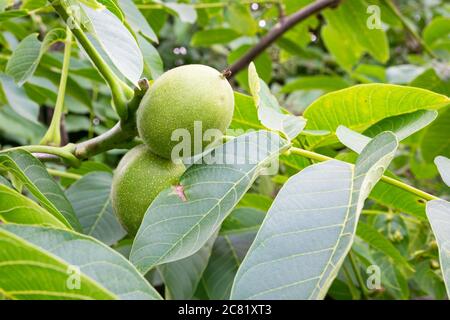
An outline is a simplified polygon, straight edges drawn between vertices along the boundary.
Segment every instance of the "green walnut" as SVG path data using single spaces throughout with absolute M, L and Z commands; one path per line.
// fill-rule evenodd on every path
M 185 169 L 184 164 L 176 164 L 169 160 L 154 155 L 145 145 L 139 145 L 128 152 L 121 160 L 114 175 L 112 186 L 112 205 L 114 210 L 120 221 L 130 235 L 135 235 L 141 223 L 146 210 L 161 191 L 170 186 L 178 183 L 180 176 L 184 173 Z
M 221 73 L 211 67 L 193 64 L 175 68 L 165 73 L 156 80 L 142 99 L 137 115 L 137 125 L 140 136 L 143 140 L 154 153 L 167 159 L 185 158 L 200 153 L 208 145 L 218 141 L 230 124 L 234 110 L 234 93 L 229 83 Z M 187 133 L 191 139 L 186 144 L 190 145 L 188 154 L 184 154 L 172 156 L 172 151 L 174 147 L 180 144 L 185 137 L 176 137 L 179 132 Z M 208 129 L 215 129 L 216 135 L 206 137 Z

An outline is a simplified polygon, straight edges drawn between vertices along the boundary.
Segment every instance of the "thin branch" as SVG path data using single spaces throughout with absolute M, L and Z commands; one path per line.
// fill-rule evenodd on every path
M 132 95 L 133 91 L 131 88 L 116 75 L 104 60 L 85 34 L 81 27 L 76 20 L 67 13 L 60 0 L 51 0 L 50 2 L 54 9 L 58 14 L 71 28 L 73 34 L 85 51 L 110 87 L 116 111 L 121 119 L 126 119 L 128 113 L 126 109 L 126 105 L 128 100 L 128 97 Z
M 440 199 L 438 197 L 434 196 L 414 187 L 413 187 L 393 178 L 383 175 L 380 180 L 384 182 L 402 189 L 419 197 L 427 201 Z M 335 159 L 321 154 L 295 147 L 291 147 L 289 152 L 311 159 L 321 162 L 331 160 Z
M 431 58 L 438 59 L 438 58 L 435 54 L 428 46 L 423 40 L 421 37 L 414 29 L 409 23 L 392 0 L 384 0 L 386 4 L 397 17 L 399 19 L 403 26 L 419 44 L 422 48 Z
M 291 15 L 285 18 L 281 21 L 261 39 L 259 43 L 252 48 L 243 56 L 239 60 L 234 63 L 227 69 L 229 77 L 232 77 L 242 70 L 246 68 L 248 64 L 252 61 L 286 32 L 302 21 L 326 8 L 337 6 L 340 1 L 338 0 L 319 0 L 303 8 Z
M 231 5 L 235 2 L 229 1 L 224 1 L 220 2 L 201 2 L 199 3 L 185 4 L 195 9 L 202 9 L 223 8 Z M 164 4 L 152 3 L 149 4 L 143 3 L 135 5 L 142 10 L 148 10 L 163 9 L 167 7 Z M 255 3 L 260 4 L 276 4 L 280 3 L 280 0 L 242 0 L 238 3 L 242 5 L 245 4 L 247 5 Z

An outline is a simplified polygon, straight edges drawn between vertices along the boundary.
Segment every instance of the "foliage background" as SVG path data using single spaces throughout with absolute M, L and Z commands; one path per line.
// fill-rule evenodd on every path
M 450 4 L 443 0 L 417 1 L 395 1 L 400 16 L 383 1 L 347 1 L 335 10 L 327 9 L 317 16 L 310 17 L 282 36 L 254 61 L 260 77 L 266 82 L 282 106 L 296 115 L 302 115 L 308 105 L 325 94 L 358 84 L 381 83 L 407 85 L 426 89 L 448 96 L 450 91 L 449 77 L 450 40 L 449 35 Z M 118 0 L 117 4 L 122 8 L 144 56 L 144 76 L 154 80 L 166 70 L 185 64 L 202 63 L 224 71 L 284 18 L 312 2 L 308 0 L 226 1 L 212 0 L 171 2 Z M 406 299 L 427 297 L 441 299 L 447 297 L 440 270 L 437 246 L 425 217 L 425 205 L 420 199 L 410 198 L 391 189 L 377 188 L 366 205 L 352 250 L 328 294 L 332 299 Z M 0 5 L 0 141 L 1 149 L 39 143 L 50 124 L 57 98 L 64 53 L 63 37 L 41 50 L 41 43 L 49 32 L 64 25 L 46 1 L 15 1 L 1 0 Z M 73 45 L 65 97 L 61 144 L 78 143 L 105 132 L 116 124 L 119 118 L 111 107 L 111 93 L 104 80 L 79 47 Z M 438 117 L 431 125 L 404 140 L 390 168 L 391 174 L 401 176 L 404 182 L 445 199 L 449 199 L 448 187 L 443 183 L 433 162 L 437 155 L 450 157 L 449 129 L 450 111 L 447 107 L 439 111 Z M 222 232 L 214 244 L 209 261 L 193 296 L 199 298 L 227 298 L 230 288 L 210 288 L 218 271 L 232 278 L 255 233 L 254 225 L 246 232 Z M 131 145 L 94 156 L 77 168 L 46 164 L 56 177 L 61 172 L 69 173 L 57 178 L 78 215 L 77 190 L 106 190 L 118 161 Z M 299 158 L 294 162 L 286 162 L 278 176 L 259 178 L 235 210 L 233 215 L 252 214 L 256 218 L 268 210 L 270 204 L 287 177 L 310 164 L 306 158 Z M 20 87 L 7 73 L 8 62 L 25 38 L 30 41 L 27 59 L 31 61 L 39 54 L 34 71 Z M 362 288 L 360 278 L 366 275 L 366 268 L 373 263 L 382 266 L 382 289 L 369 292 Z M 324 155 L 352 162 L 356 155 L 339 143 L 315 149 Z M 117 226 L 114 234 L 102 240 L 127 255 L 131 240 L 126 237 L 124 230 Z M 380 7 L 383 30 L 372 32 L 365 26 L 370 14 L 365 10 L 370 4 Z M 249 95 L 248 74 L 246 69 L 230 80 L 235 90 Z M 178 268 L 161 271 L 166 280 L 175 284 L 184 267 L 181 263 Z M 393 258 L 398 252 L 414 271 L 401 269 Z M 174 297 L 185 297 L 184 288 L 173 287 L 170 294 Z M 162 281 L 155 273 L 146 277 L 158 288 Z M 92 179 L 83 185 L 74 183 L 89 172 Z M 235 117 L 231 128 L 248 128 Z M 106 200 L 109 195 L 107 191 L 102 195 Z

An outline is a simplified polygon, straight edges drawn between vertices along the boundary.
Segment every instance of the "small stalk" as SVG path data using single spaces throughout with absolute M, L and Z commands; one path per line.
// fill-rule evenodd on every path
M 69 69 L 71 53 L 72 43 L 72 34 L 68 26 L 66 29 L 66 34 L 64 54 L 64 59 L 61 74 L 60 82 L 59 86 L 57 99 L 52 118 L 51 123 L 46 133 L 40 143 L 40 144 L 44 145 L 48 145 L 59 146 L 61 143 L 61 119 L 63 114 L 64 108 L 64 101 L 67 81 Z
M 440 199 L 438 197 L 434 196 L 400 181 L 390 177 L 383 175 L 380 180 L 384 182 L 397 187 L 415 195 L 427 201 Z M 298 155 L 321 162 L 330 160 L 334 160 L 333 158 L 320 154 L 310 151 L 295 147 L 291 147 L 290 152 Z
M 74 180 L 78 180 L 82 178 L 82 176 L 80 175 L 68 172 L 60 171 L 48 168 L 47 167 L 47 172 L 51 175 L 55 177 L 67 178 L 70 179 Z
M 197 9 L 223 8 L 231 5 L 235 2 L 231 1 L 225 1 L 221 2 L 201 3 L 196 3 L 190 4 L 191 7 Z M 238 3 L 242 5 L 247 4 L 249 5 L 254 3 L 259 4 L 279 4 L 282 2 L 279 0 L 242 0 Z M 166 7 L 162 4 L 161 4 L 155 3 L 157 4 L 136 4 L 139 9 L 151 10 L 156 9 L 163 9 Z

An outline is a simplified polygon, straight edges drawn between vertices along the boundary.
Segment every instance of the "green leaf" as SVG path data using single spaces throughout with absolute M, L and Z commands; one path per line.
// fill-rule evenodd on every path
M 367 14 L 368 2 L 359 0 L 357 1 L 346 1 L 341 4 L 335 9 L 328 9 L 322 12 L 327 22 L 326 26 L 322 28 L 322 36 L 326 46 L 336 60 L 344 69 L 349 70 L 355 65 L 364 53 L 367 52 L 380 62 L 386 62 L 389 58 L 389 49 L 387 37 L 384 30 L 375 28 L 371 29 L 367 26 L 369 15 Z
M 445 299 L 446 291 L 445 285 L 442 280 L 441 277 L 436 274 L 430 267 L 430 260 L 426 260 L 421 262 L 415 267 L 416 271 L 414 278 L 414 282 L 417 282 L 421 290 L 422 290 L 427 294 L 432 296 L 436 299 L 442 300 Z
M 267 211 L 270 207 L 273 201 L 273 199 L 267 196 L 261 194 L 253 193 L 248 193 L 244 195 L 244 196 L 241 200 L 238 205 L 240 207 L 246 207 L 258 209 L 262 211 Z
M 40 55 L 41 43 L 38 39 L 38 34 L 36 33 L 31 34 L 21 41 L 14 51 L 6 66 L 5 73 L 10 76 L 21 86 L 26 80 L 29 77 L 33 74 L 37 66 L 39 59 Z
M 288 180 L 279 193 L 268 213 L 252 245 L 239 270 L 234 282 L 231 297 L 233 299 L 323 299 L 351 247 L 358 220 L 365 201 L 372 188 L 379 180 L 393 158 L 398 145 L 396 137 L 391 133 L 382 133 L 371 142 L 362 153 L 355 166 L 334 160 L 310 166 Z M 280 276 L 274 277 L 273 270 L 277 270 Z
M 44 53 L 56 42 L 64 41 L 66 37 L 66 33 L 64 29 L 57 28 L 49 31 L 46 35 L 42 43 L 37 38 L 38 35 L 35 33 L 31 34 L 21 41 L 20 43 L 14 51 L 6 66 L 5 73 L 14 78 L 15 82 L 20 86 L 24 84 L 34 73 Z
M 134 38 L 130 32 L 114 14 L 107 10 L 94 10 L 83 5 L 83 9 L 89 18 L 92 24 L 94 34 L 109 57 L 117 69 L 130 81 L 137 86 L 137 83 L 142 74 L 144 62 L 142 54 Z
M 340 124 L 358 132 L 363 132 L 371 126 L 383 119 L 397 115 L 409 113 L 422 109 L 438 109 L 450 104 L 450 99 L 445 96 L 437 94 L 427 90 L 416 88 L 403 86 L 384 84 L 363 84 L 326 94 L 318 99 L 309 106 L 304 113 L 304 117 L 308 120 L 307 129 L 321 130 L 325 129 L 334 133 Z M 308 137 L 311 149 L 320 145 L 329 145 L 337 142 L 335 135 L 323 137 Z
M 8 103 L 15 112 L 26 119 L 38 125 L 39 105 L 28 98 L 24 89 L 18 86 L 14 83 L 13 79 L 3 74 L 0 74 L 0 82 L 2 86 L 6 99 Z
M 226 7 L 225 15 L 226 19 L 232 28 L 236 31 L 242 34 L 250 36 L 254 35 L 256 33 L 258 26 L 256 20 L 252 16 L 249 7 L 245 5 L 236 4 L 232 4 Z
M 412 81 L 409 85 L 415 87 L 417 87 L 429 90 L 438 93 L 449 96 L 450 94 L 450 79 L 442 79 L 436 72 L 432 67 L 424 72 Z
M 422 153 L 424 160 L 431 163 L 435 157 L 440 156 L 450 157 L 450 140 L 448 134 L 448 129 L 450 126 L 450 108 L 447 108 L 441 112 L 435 122 L 429 126 L 424 134 L 421 139 L 420 146 Z
M 101 5 L 103 4 L 96 0 L 80 0 L 78 1 L 84 4 L 88 7 L 96 10 L 103 9 L 105 9 L 105 6 Z
M 425 68 L 423 67 L 410 64 L 406 64 L 402 65 L 398 65 L 392 66 L 386 69 L 386 74 L 387 82 L 394 84 L 406 84 L 410 82 L 418 76 L 425 71 Z
M 253 241 L 256 234 L 254 231 L 249 233 L 242 233 L 219 236 L 214 244 L 209 261 L 208 265 L 203 274 L 200 285 L 206 293 L 208 298 L 212 300 L 226 300 L 230 298 L 231 288 L 235 277 L 239 267 Z
M 158 43 L 158 39 L 157 36 L 145 18 L 136 6 L 132 0 L 119 0 L 120 6 L 124 10 L 126 19 L 135 32 L 139 32 L 148 39 L 154 42 Z M 145 53 L 144 56 L 145 58 Z
M 86 175 L 72 185 L 66 192 L 66 196 L 72 204 L 75 212 L 82 226 L 83 233 L 93 237 L 103 242 L 108 245 L 114 244 L 127 234 L 119 222 L 113 211 L 111 203 L 111 196 L 112 174 L 105 172 L 94 172 Z
M 144 58 L 144 73 L 147 72 L 150 79 L 157 79 L 160 75 L 164 73 L 163 61 L 156 48 L 148 41 L 142 36 L 138 35 L 138 42 L 143 54 Z
M 402 189 L 382 181 L 381 181 L 375 185 L 375 186 L 370 194 L 369 198 L 386 207 L 398 209 L 400 212 L 411 215 L 421 220 L 426 220 L 425 209 L 425 204 L 422 198 Z M 356 153 L 347 153 L 338 155 L 337 159 L 347 162 L 354 163 L 357 155 Z M 384 174 L 395 179 L 401 179 L 388 171 Z
M 432 48 L 436 46 L 441 42 L 445 42 L 449 43 L 450 27 L 450 18 L 441 16 L 435 18 L 427 25 L 423 31 L 423 40 L 428 46 Z
M 384 235 L 379 232 L 373 227 L 365 223 L 359 222 L 357 228 L 356 235 L 360 238 L 366 242 L 372 247 L 381 252 L 392 259 L 397 268 L 402 268 L 405 270 L 413 271 L 413 269 L 406 259 L 388 239 L 386 239 Z
M 446 285 L 447 293 L 450 297 L 450 203 L 443 200 L 434 200 L 427 202 L 426 212 L 438 244 L 439 249 L 440 263 L 443 276 Z
M 4 137 L 11 141 L 14 141 L 20 144 L 34 144 L 38 143 L 42 136 L 45 134 L 46 130 L 44 126 L 38 123 L 33 122 L 21 116 L 17 113 L 9 106 L 4 106 L 0 108 L 0 131 Z
M 237 32 L 231 29 L 221 28 L 212 29 L 197 31 L 193 36 L 191 42 L 191 46 L 210 46 L 216 44 L 225 44 L 230 42 L 240 36 Z
M 258 209 L 245 207 L 239 207 L 234 209 L 232 213 L 225 219 L 220 230 L 220 235 L 224 235 L 236 233 L 249 232 L 253 231 L 256 232 L 259 228 L 265 217 L 266 212 Z
M 8 187 L 12 188 L 12 186 L 9 180 L 4 177 L 5 176 L 0 175 L 0 184 Z
M 124 21 L 124 13 L 117 3 L 117 0 L 96 0 L 105 7 L 111 12 L 122 22 Z
M 370 141 L 371 138 L 384 131 L 390 131 L 396 134 L 399 141 L 403 140 L 425 127 L 433 121 L 435 120 L 438 114 L 436 110 L 419 110 L 412 113 L 404 114 L 384 119 L 372 126 L 362 134 L 360 134 L 343 126 L 339 126 L 336 131 L 336 134 L 339 140 L 346 146 L 359 154 Z
M 7 296 L 17 299 L 147 299 L 161 299 L 159 295 L 127 260 L 117 252 L 96 240 L 90 237 L 69 231 L 42 227 L 34 227 L 14 225 L 0 226 L 0 240 L 2 249 L 0 253 L 0 286 Z
M 64 229 L 68 227 L 47 211 L 28 198 L 16 191 L 0 183 L 0 220 L 7 223 L 27 224 L 36 225 L 46 225 Z
M 245 131 L 251 129 L 257 130 L 264 129 L 264 126 L 260 122 L 258 118 L 256 106 L 254 100 L 250 96 L 235 92 L 234 94 L 235 102 L 235 106 L 234 113 L 230 129 L 236 130 L 240 130 Z
M 379 203 L 387 207 L 395 208 L 401 212 L 411 215 L 421 220 L 425 220 L 425 205 L 423 199 L 402 189 L 396 187 L 382 181 L 375 186 L 370 195 L 370 199 L 376 200 Z
M 107 165 L 101 162 L 89 161 L 85 161 L 81 163 L 81 165 L 77 168 L 69 168 L 67 171 L 70 173 L 78 174 L 83 176 L 93 172 L 98 172 L 98 171 L 110 173 L 112 174 L 113 172 L 111 168 Z M 60 183 L 64 186 L 62 187 L 66 187 L 75 181 L 73 179 L 65 178 L 61 178 L 61 179 Z
M 216 239 L 216 235 L 213 235 L 199 251 L 192 255 L 184 259 L 159 266 L 158 269 L 164 282 L 166 290 L 166 299 L 181 300 L 190 300 L 194 295 L 203 273 L 207 266 L 211 253 L 212 247 Z
M 447 186 L 450 186 L 450 159 L 442 156 L 439 156 L 435 158 L 434 162 L 436 165 L 443 180 Z
M 164 2 L 160 0 L 153 0 L 153 2 L 159 3 L 166 7 L 170 11 L 176 14 L 182 22 L 193 24 L 197 19 L 197 13 L 195 9 L 192 5 L 182 3 L 168 2 Z
M 44 7 L 47 3 L 47 0 L 23 0 L 22 3 L 21 9 L 28 10 L 33 10 Z
M 294 91 L 301 90 L 322 90 L 328 92 L 342 89 L 347 88 L 350 84 L 345 80 L 341 77 L 335 76 L 325 76 L 319 75 L 317 76 L 303 76 L 295 79 L 289 82 L 281 88 L 281 92 L 286 93 L 290 93 Z
M 294 139 L 299 135 L 306 125 L 306 121 L 303 117 L 299 117 L 289 114 L 284 114 L 275 96 L 271 93 L 269 88 L 263 80 L 259 78 L 255 65 L 251 63 L 248 69 L 249 88 L 258 109 L 258 118 L 263 125 L 267 128 L 281 133 L 290 141 Z
M 27 188 L 39 201 L 43 207 L 53 215 L 61 222 L 68 227 L 77 230 L 81 230 L 79 222 L 73 211 L 72 207 L 59 186 L 51 177 L 42 163 L 26 151 L 20 150 L 14 151 L 0 152 L 0 168 L 8 171 L 16 178 L 24 184 Z
M 0 22 L 2 22 L 7 21 L 7 20 L 21 17 L 29 15 L 27 10 L 10 10 L 8 11 L 0 12 Z
M 195 164 L 189 167 L 181 179 L 180 184 L 183 188 L 187 201 L 183 201 L 172 189 L 167 189 L 158 196 L 149 207 L 133 244 L 130 259 L 144 274 L 153 267 L 161 264 L 178 260 L 193 254 L 199 250 L 220 226 L 223 221 L 251 186 L 255 180 L 272 161 L 276 160 L 279 154 L 288 148 L 288 144 L 277 135 L 263 131 L 257 131 L 238 137 L 215 149 L 211 155 L 212 159 L 207 156 L 203 159 L 203 164 Z M 165 230 L 172 230 L 168 234 Z M 247 152 L 248 147 L 251 151 Z

